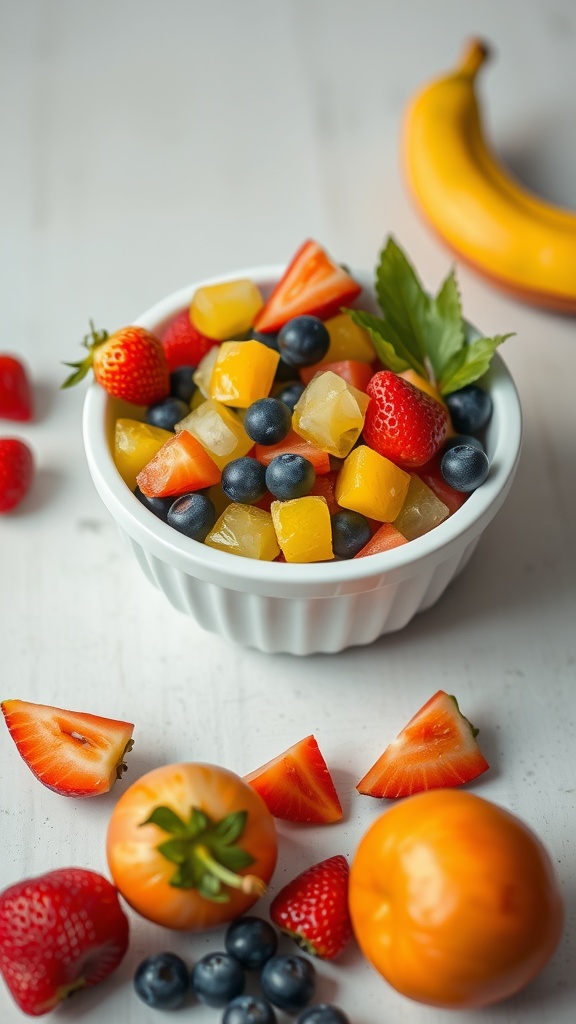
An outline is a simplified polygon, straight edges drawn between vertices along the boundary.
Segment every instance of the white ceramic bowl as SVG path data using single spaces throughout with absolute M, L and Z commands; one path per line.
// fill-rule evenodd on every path
M 97 384 L 90 385 L 84 405 L 83 428 L 86 457 L 96 489 L 149 580 L 163 592 L 174 607 L 193 616 L 202 627 L 238 643 L 265 651 L 306 655 L 318 652 L 337 652 L 351 646 L 369 644 L 382 635 L 403 628 L 415 614 L 432 606 L 468 561 L 483 531 L 501 506 L 511 486 L 520 453 L 522 426 L 520 402 L 513 382 L 501 358 L 496 354 L 483 384 L 492 395 L 493 413 L 485 439 L 491 466 L 489 477 L 451 517 L 427 534 L 396 549 L 360 559 L 327 563 L 291 564 L 258 561 L 228 554 L 189 539 L 158 519 L 140 503 L 124 483 L 115 466 L 110 445 L 117 416 L 134 410 L 111 398 Z M 285 268 L 275 266 L 250 268 L 194 284 L 163 299 L 135 321 L 157 334 L 188 304 L 198 285 L 244 277 L 257 281 L 266 296 Z M 364 291 L 355 304 L 360 308 L 376 310 L 371 284 L 373 278 L 365 273 L 353 272 Z

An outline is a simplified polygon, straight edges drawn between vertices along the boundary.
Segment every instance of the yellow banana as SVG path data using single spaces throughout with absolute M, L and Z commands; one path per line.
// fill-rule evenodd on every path
M 525 301 L 565 312 L 576 313 L 576 213 L 547 203 L 515 180 L 493 153 L 486 141 L 475 89 L 477 73 L 488 56 L 487 47 L 478 40 L 471 40 L 455 69 L 422 88 L 413 98 L 407 110 L 404 126 L 403 155 L 409 186 L 425 217 L 458 256 L 496 283 Z

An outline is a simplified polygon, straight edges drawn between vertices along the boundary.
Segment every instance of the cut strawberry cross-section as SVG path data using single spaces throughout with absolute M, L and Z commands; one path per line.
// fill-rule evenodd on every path
M 51 790 L 66 796 L 87 797 L 107 792 L 126 769 L 124 758 L 132 746 L 133 724 L 80 712 L 73 712 L 50 706 L 13 699 L 0 704 L 9 731 L 21 756 L 36 777 Z
M 292 318 L 301 315 L 313 315 L 326 319 L 338 312 L 341 306 L 350 302 L 360 294 L 361 287 L 342 266 L 334 262 L 324 250 L 314 241 L 308 240 L 299 249 L 263 307 L 255 318 L 254 328 L 265 333 L 277 331 Z
M 475 740 L 478 732 L 462 714 L 455 698 L 439 690 L 413 717 L 358 784 L 356 788 L 362 794 L 376 797 L 397 798 L 433 788 L 452 787 L 471 781 L 489 768 Z
M 314 736 L 310 734 L 258 769 L 245 776 L 245 780 L 259 793 L 274 817 L 295 822 L 316 823 L 331 823 L 342 819 L 342 808 L 330 773 Z

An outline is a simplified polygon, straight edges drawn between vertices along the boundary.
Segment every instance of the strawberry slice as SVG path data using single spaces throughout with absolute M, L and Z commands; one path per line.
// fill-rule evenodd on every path
M 107 792 L 126 769 L 124 758 L 132 746 L 133 724 L 80 712 L 73 712 L 50 706 L 15 699 L 3 701 L 0 706 L 10 733 L 20 754 L 35 776 L 48 788 L 64 796 L 87 797 Z
M 258 769 L 245 776 L 245 780 L 259 793 L 274 817 L 295 822 L 316 823 L 332 823 L 342 818 L 342 808 L 330 773 L 314 736 L 310 734 Z
M 308 868 L 286 885 L 273 900 L 270 907 L 271 920 L 309 954 L 328 960 L 335 959 L 344 949 L 353 935 L 348 908 L 349 867 L 344 855 L 335 855 Z
M 299 249 L 263 307 L 255 318 L 254 328 L 265 333 L 277 331 L 293 317 L 306 314 L 326 319 L 338 312 L 341 306 L 350 302 L 360 294 L 361 287 L 342 266 L 334 262 L 315 241 L 308 240 Z
M 478 732 L 460 712 L 456 698 L 439 690 L 413 717 L 358 784 L 356 788 L 362 794 L 377 797 L 398 798 L 429 789 L 455 786 L 471 781 L 490 767 L 477 745 L 475 738 Z
M 197 439 L 188 430 L 181 430 L 174 437 L 170 437 L 137 476 L 136 481 L 142 493 L 148 497 L 158 497 L 177 496 L 218 484 L 221 478 L 221 472 Z

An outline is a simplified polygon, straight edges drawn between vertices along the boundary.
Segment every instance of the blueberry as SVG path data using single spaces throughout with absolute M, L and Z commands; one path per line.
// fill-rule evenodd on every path
M 261 969 L 266 961 L 276 953 L 278 942 L 277 934 L 271 923 L 261 918 L 247 915 L 236 919 L 229 925 L 225 937 L 225 944 L 227 952 L 236 958 L 246 969 L 257 970 Z
M 453 425 L 456 431 L 463 434 L 475 433 L 483 428 L 489 422 L 492 412 L 492 401 L 490 395 L 478 385 L 470 384 L 445 396 L 445 401 L 450 413 Z
M 181 1005 L 190 987 L 190 975 L 187 967 L 183 960 L 175 954 L 166 952 L 149 957 L 141 962 L 136 971 L 134 979 L 134 988 L 141 1000 L 149 1006 L 158 1009 L 175 1009 Z
M 192 987 L 199 1000 L 208 1006 L 217 1007 L 224 1007 L 237 996 L 242 994 L 245 984 L 245 975 L 242 966 L 235 958 L 224 952 L 215 952 L 206 955 L 196 963 L 192 971 Z
M 291 429 L 291 411 L 284 403 L 274 398 L 268 397 L 255 401 L 246 411 L 244 422 L 244 427 L 249 437 L 258 444 L 269 445 L 277 444 L 285 438 Z
M 312 997 L 315 987 L 316 974 L 315 969 L 310 960 L 297 955 L 276 955 L 267 961 L 263 968 L 260 980 L 263 993 L 268 1000 L 276 1007 L 289 1013 L 295 1013 L 305 1007 Z
M 169 525 L 188 537 L 195 540 L 203 542 L 216 521 L 216 511 L 213 503 L 206 495 L 199 493 L 189 493 L 172 500 L 167 519 Z
M 287 405 L 291 412 L 293 412 L 294 407 L 301 396 L 305 388 L 304 384 L 298 381 L 291 380 L 280 392 L 278 392 L 276 396 L 277 400 L 282 402 Z
M 282 453 L 271 460 L 265 472 L 265 481 L 267 489 L 279 500 L 289 500 L 307 495 L 315 483 L 315 473 L 314 468 L 310 461 L 299 455 L 292 453 Z
M 253 328 L 251 328 L 246 336 L 246 340 L 255 340 L 276 351 L 279 351 L 278 340 L 278 332 L 261 332 Z
M 441 462 L 441 474 L 447 484 L 456 490 L 462 492 L 471 492 L 483 483 L 488 475 L 489 469 L 489 459 L 483 450 L 469 444 L 459 444 L 448 449 L 443 456 Z
M 343 559 L 351 558 L 359 552 L 370 539 L 371 535 L 370 525 L 366 517 L 356 511 L 344 510 L 331 516 L 332 540 L 334 554 Z
M 223 468 L 221 480 L 221 487 L 224 492 L 232 501 L 245 504 L 253 504 L 259 501 L 266 492 L 266 468 L 254 458 L 245 456 L 240 458 L 233 460 Z
M 484 451 L 484 447 L 479 439 L 472 435 L 464 434 L 459 434 L 447 439 L 444 444 L 442 449 L 443 453 L 447 451 L 451 448 L 461 445 L 467 445 Z
M 189 404 L 196 389 L 196 385 L 191 377 L 196 369 L 192 366 L 183 366 L 176 369 L 170 373 L 170 395 L 183 401 Z
M 175 425 L 187 415 L 190 411 L 189 404 L 176 397 L 170 396 L 148 407 L 145 416 L 145 421 L 149 424 L 167 430 L 174 431 Z
M 281 329 L 278 336 L 278 346 L 282 359 L 291 366 L 298 367 L 309 366 L 322 360 L 328 351 L 330 340 L 329 332 L 324 324 L 319 318 L 308 315 L 303 315 L 294 318 L 286 323 Z
M 337 1007 L 333 1005 L 324 1003 L 320 1003 L 309 1007 L 297 1018 L 296 1024 L 350 1024 L 349 1018 Z
M 163 521 L 167 523 L 167 518 L 169 510 L 174 500 L 172 496 L 167 498 L 157 497 L 149 497 L 144 494 L 137 485 L 134 492 L 137 498 L 146 508 Z
M 241 995 L 231 1001 L 226 1008 L 222 1020 L 222 1024 L 277 1024 L 277 1018 L 270 1004 L 257 996 Z

